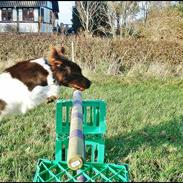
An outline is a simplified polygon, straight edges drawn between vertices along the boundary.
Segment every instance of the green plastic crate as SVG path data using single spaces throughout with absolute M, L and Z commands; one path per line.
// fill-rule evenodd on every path
M 87 153 L 86 157 L 88 157 L 87 161 L 92 162 L 103 163 L 104 161 L 104 155 L 105 151 L 104 138 L 103 136 L 106 131 L 106 105 L 104 101 L 102 100 L 82 100 L 83 112 L 83 130 L 85 137 L 85 146 Z M 69 139 L 68 138 L 70 129 L 71 113 L 72 108 L 73 104 L 71 99 L 67 100 L 58 100 L 56 104 L 56 138 L 55 155 L 55 159 L 58 161 L 66 161 L 67 159 L 68 143 Z
M 76 172 L 69 169 L 66 162 L 48 161 L 50 160 L 44 159 L 40 159 L 37 164 L 36 172 L 34 178 L 33 182 L 78 182 L 77 178 L 81 175 L 85 177 L 85 182 L 129 182 L 128 168 L 127 164 L 118 165 L 112 164 L 106 164 L 88 163 L 84 163 L 84 165 L 81 170 L 80 168 L 80 172 L 78 175 Z
M 90 134 L 105 134 L 106 130 L 106 105 L 104 101 L 102 100 L 82 100 L 83 112 L 83 131 L 85 135 Z M 71 117 L 71 110 L 73 105 L 72 100 L 68 99 L 70 100 L 58 100 L 56 104 L 56 134 L 61 135 L 69 134 Z
M 91 135 L 87 135 L 85 138 L 85 144 L 86 156 L 86 160 L 87 162 L 91 162 L 104 163 L 105 149 L 105 143 L 103 138 Z M 65 161 L 67 160 L 68 146 L 69 140 L 67 135 L 65 136 L 57 136 L 56 138 L 55 155 L 55 159 L 58 161 Z

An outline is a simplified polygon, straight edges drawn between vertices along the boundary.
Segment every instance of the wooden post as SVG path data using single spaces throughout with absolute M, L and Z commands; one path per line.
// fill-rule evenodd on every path
M 74 44 L 72 40 L 72 61 L 75 62 L 74 59 Z

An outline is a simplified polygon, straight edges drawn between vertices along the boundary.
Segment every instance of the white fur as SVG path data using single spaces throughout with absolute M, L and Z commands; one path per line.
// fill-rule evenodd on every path
M 49 72 L 49 74 L 47 78 L 48 86 L 44 87 L 43 91 L 44 89 L 47 93 L 47 97 L 53 96 L 57 96 L 59 92 L 60 86 L 56 85 L 54 82 L 52 71 L 51 71 L 49 66 L 46 64 L 45 65 L 45 60 L 42 58 L 34 60 L 31 62 L 35 62 L 39 64 L 45 69 Z
M 0 99 L 4 100 L 7 104 L 5 108 L 6 109 L 2 111 L 0 118 L 1 117 L 8 114 L 25 113 L 29 110 L 42 103 L 46 101 L 47 97 L 54 96 L 58 96 L 59 90 L 60 87 L 54 83 L 52 72 L 47 64 L 45 64 L 45 60 L 42 58 L 34 60 L 31 62 L 35 62 L 39 64 L 46 69 L 49 73 L 48 77 L 47 78 L 48 86 L 39 86 L 35 87 L 32 91 L 29 91 L 27 86 L 22 82 L 16 78 L 12 78 L 10 74 L 7 72 L 0 74 Z

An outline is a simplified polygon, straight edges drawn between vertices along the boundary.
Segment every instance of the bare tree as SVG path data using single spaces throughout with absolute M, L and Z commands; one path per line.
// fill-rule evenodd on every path
M 116 1 L 108 1 L 106 2 L 106 6 L 107 7 L 103 6 L 103 15 L 106 15 L 102 17 L 106 17 L 105 16 L 107 17 L 106 21 L 107 20 L 106 24 L 111 28 L 107 30 L 112 36 L 114 38 L 116 37 L 116 33 L 117 21 L 117 11 L 118 3 L 117 5 Z
M 108 1 L 104 2 L 98 1 L 76 1 L 76 8 L 78 12 L 78 16 L 80 20 L 81 24 L 83 28 L 87 34 L 92 33 L 97 30 L 99 30 L 105 33 L 109 33 L 114 37 L 116 37 L 117 29 L 120 34 L 122 38 L 123 30 L 123 28 L 127 29 L 128 25 L 128 21 L 132 20 L 138 11 L 138 3 L 135 1 Z M 102 25 L 96 23 L 104 21 L 106 23 Z M 102 16 L 97 16 L 99 11 Z
M 123 33 L 123 29 L 129 28 L 128 22 L 132 21 L 139 10 L 138 5 L 139 4 L 135 1 L 107 1 L 106 3 L 105 1 L 105 6 L 101 7 L 103 8 L 103 14 L 102 18 L 106 18 L 106 24 L 109 26 L 103 27 L 103 29 L 111 34 L 114 39 L 118 33 L 122 38 Z
M 122 37 L 123 33 L 123 29 L 129 28 L 128 23 L 132 20 L 134 16 L 138 13 L 139 9 L 137 1 L 119 1 L 118 4 L 117 12 L 119 16 L 118 15 L 119 21 L 118 20 L 119 24 L 118 26 L 120 29 L 120 37 Z
M 148 1 L 140 1 L 140 7 L 142 8 L 140 8 L 142 12 L 143 20 L 144 26 L 146 24 L 147 18 L 150 8 L 150 3 L 152 2 Z
M 172 1 L 139 1 L 139 6 L 142 13 L 144 26 L 146 23 L 148 15 L 151 10 L 155 9 L 158 10 L 156 9 L 161 9 L 166 7 L 171 6 Z
M 94 25 L 95 25 L 95 21 L 94 20 L 97 15 L 97 13 L 100 3 L 100 1 L 76 1 L 76 8 L 79 14 L 79 18 L 82 26 L 87 34 L 92 33 Z

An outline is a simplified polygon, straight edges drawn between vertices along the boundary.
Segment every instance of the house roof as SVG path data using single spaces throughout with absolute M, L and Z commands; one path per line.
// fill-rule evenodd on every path
M 48 1 L 0 1 L 0 7 L 16 7 L 14 6 L 19 7 L 35 7 L 46 6 L 46 2 Z

